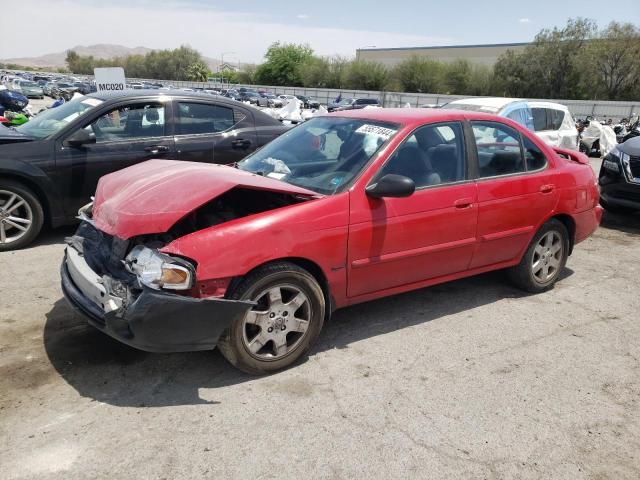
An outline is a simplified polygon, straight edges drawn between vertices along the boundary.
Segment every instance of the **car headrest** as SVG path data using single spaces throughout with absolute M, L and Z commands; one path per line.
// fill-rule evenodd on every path
M 145 112 L 145 117 L 147 122 L 151 123 L 155 123 L 159 121 L 160 119 L 158 109 L 154 107 L 150 108 L 147 108 Z
M 493 155 L 492 159 L 489 165 L 495 172 L 499 174 L 519 171 L 520 154 L 516 152 L 500 151 L 496 151 Z

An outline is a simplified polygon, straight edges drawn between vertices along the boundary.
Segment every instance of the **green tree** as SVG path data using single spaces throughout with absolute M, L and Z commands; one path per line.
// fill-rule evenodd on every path
M 203 62 L 199 61 L 192 64 L 186 69 L 186 75 L 188 80 L 196 81 L 201 82 L 206 82 L 209 77 L 211 73 L 208 67 Z
M 440 93 L 442 90 L 443 78 L 443 67 L 442 63 L 426 58 L 413 56 L 396 66 L 393 72 L 393 77 L 402 91 L 408 92 L 425 93 Z
M 368 90 L 384 90 L 389 79 L 389 73 L 385 66 L 377 62 L 361 61 L 354 61 L 347 66 L 343 73 L 343 84 L 345 88 Z
M 236 83 L 248 85 L 256 84 L 256 65 L 248 65 L 238 72 L 232 71 L 225 72 L 225 78 L 228 78 L 229 83 Z
M 265 85 L 286 86 L 302 86 L 301 68 L 313 55 L 313 51 L 308 45 L 284 44 L 277 42 L 270 46 L 265 55 L 266 61 L 257 67 L 255 77 L 257 82 Z
M 593 98 L 603 98 L 611 100 L 625 99 L 634 99 L 633 91 L 640 81 L 640 29 L 635 25 L 628 23 L 624 24 L 613 22 L 600 33 L 598 38 L 588 43 L 583 54 L 583 65 L 584 69 L 583 82 Z
M 468 60 L 459 59 L 449 64 L 447 64 L 444 70 L 444 83 L 446 87 L 446 93 L 450 94 L 459 95 L 467 94 L 471 87 L 472 66 Z
M 581 83 L 584 72 L 582 68 L 581 57 L 588 42 L 595 38 L 597 30 L 596 24 L 591 20 L 579 18 L 574 20 L 570 19 L 564 28 L 543 29 L 536 37 L 533 43 L 520 54 L 515 54 L 509 51 L 499 59 L 495 67 L 497 76 L 505 75 L 504 84 L 507 93 L 513 95 L 543 98 L 582 98 Z

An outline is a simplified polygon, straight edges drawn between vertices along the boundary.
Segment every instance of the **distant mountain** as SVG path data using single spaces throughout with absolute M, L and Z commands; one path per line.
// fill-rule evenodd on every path
M 121 57 L 133 55 L 143 55 L 154 50 L 144 47 L 129 48 L 121 45 L 105 44 L 98 44 L 89 46 L 78 46 L 68 49 L 73 50 L 81 56 L 92 56 L 98 59 L 108 59 L 116 57 Z M 24 66 L 39 68 L 46 67 L 66 67 L 66 51 L 62 52 L 43 55 L 38 57 L 17 58 L 1 59 L 0 63 L 12 63 Z M 203 57 L 203 59 L 212 71 L 216 72 L 221 61 L 211 58 Z

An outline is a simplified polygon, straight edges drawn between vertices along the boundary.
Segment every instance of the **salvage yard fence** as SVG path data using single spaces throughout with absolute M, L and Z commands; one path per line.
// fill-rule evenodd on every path
M 296 87 L 287 87 L 260 85 L 231 85 L 232 88 L 246 87 L 256 89 L 267 90 L 276 94 L 299 95 L 309 96 L 317 100 L 322 104 L 333 102 L 337 97 L 348 98 L 353 97 L 374 98 L 378 100 L 382 106 L 389 108 L 410 106 L 416 107 L 441 105 L 457 99 L 469 98 L 469 96 L 434 94 L 357 90 Z M 560 100 L 534 99 L 541 101 L 550 101 L 566 105 L 576 119 L 583 119 L 588 116 L 601 120 L 611 119 L 616 122 L 624 118 L 631 118 L 640 114 L 640 101 L 618 101 Z M 213 88 L 216 84 L 204 82 L 174 81 L 168 82 L 160 80 L 146 79 L 126 79 L 130 82 L 142 81 L 168 83 L 179 88 Z

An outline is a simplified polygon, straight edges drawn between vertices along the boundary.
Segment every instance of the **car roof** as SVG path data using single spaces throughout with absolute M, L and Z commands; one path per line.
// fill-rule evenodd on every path
M 196 99 L 203 100 L 220 105 L 221 104 L 231 107 L 239 107 L 252 108 L 252 112 L 256 123 L 282 126 L 281 122 L 259 110 L 232 99 L 216 95 L 215 96 L 202 92 L 188 92 L 180 90 L 135 89 L 134 90 L 95 92 L 85 96 L 89 98 L 95 98 L 104 101 L 115 101 L 128 98 L 135 99 L 152 99 L 161 98 Z
M 474 119 L 483 120 L 499 120 L 503 122 L 504 118 L 489 114 L 462 110 L 434 109 L 410 108 L 368 108 L 362 109 L 341 111 L 327 114 L 331 116 L 396 123 L 404 125 L 413 125 L 443 121 L 461 121 L 470 117 Z
M 209 94 L 201 92 L 191 91 L 186 91 L 177 89 L 171 90 L 147 89 L 134 89 L 129 90 L 95 92 L 86 96 L 105 101 L 131 98 L 150 97 L 148 98 L 164 97 L 175 98 L 173 97 L 209 100 L 215 99 L 216 103 L 221 101 L 233 105 L 237 105 L 237 101 L 221 98 L 217 96 L 213 97 Z

